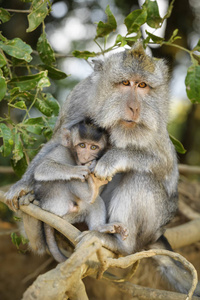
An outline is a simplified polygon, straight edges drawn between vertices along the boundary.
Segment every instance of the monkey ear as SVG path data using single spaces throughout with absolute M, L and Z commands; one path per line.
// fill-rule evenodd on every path
M 99 60 L 92 60 L 92 61 L 94 64 L 94 71 L 102 71 L 103 69 L 104 62 L 102 60 L 98 59 Z
M 69 131 L 66 127 L 62 127 L 61 134 L 61 141 L 62 145 L 66 147 L 70 147 L 71 145 L 71 136 L 70 129 Z

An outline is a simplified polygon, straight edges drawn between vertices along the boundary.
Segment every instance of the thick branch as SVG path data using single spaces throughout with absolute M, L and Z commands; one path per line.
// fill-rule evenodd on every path
M 179 260 L 189 269 L 193 276 L 193 284 L 187 299 L 196 299 L 191 297 L 192 293 L 196 285 L 197 279 L 196 271 L 193 266 L 178 254 L 159 249 L 142 252 L 113 260 L 114 254 L 106 249 L 102 248 L 100 240 L 94 237 L 94 238 L 81 245 L 71 256 L 66 262 L 58 265 L 56 269 L 52 270 L 45 274 L 38 277 L 31 287 L 24 294 L 23 300 L 29 300 L 34 299 L 43 300 L 64 299 L 79 300 L 81 295 L 83 300 L 88 300 L 83 283 L 81 279 L 86 276 L 98 274 L 98 270 L 105 271 L 111 266 L 125 268 L 133 264 L 137 261 L 145 257 L 151 257 L 155 255 L 167 255 Z M 80 233 L 76 228 L 61 218 L 41 209 L 33 204 L 29 204 L 28 206 L 20 206 L 20 209 L 24 212 L 46 223 L 55 228 L 68 238 L 76 246 L 76 239 Z M 148 289 L 143 288 L 138 290 L 133 284 L 127 283 L 120 284 L 116 284 L 122 289 L 127 289 L 127 284 L 131 285 L 128 292 L 134 296 L 138 296 L 142 299 L 185 299 L 185 297 L 179 294 Z M 199 222 L 199 218 L 185 225 L 188 227 L 191 223 L 195 222 L 195 227 L 200 225 Z M 153 293 L 151 298 L 149 293 L 149 291 Z M 171 243 L 170 233 L 168 238 Z M 3 197 L 3 193 L 0 193 L 0 197 Z M 169 229 L 168 232 L 172 231 L 174 229 Z M 181 237 L 185 236 L 185 228 L 184 233 Z M 5 202 L 4 198 L 0 199 Z M 163 297 L 167 294 L 167 298 Z
M 200 241 L 200 218 L 198 218 L 182 225 L 172 228 L 167 229 L 165 233 L 165 235 L 169 241 L 172 246 L 173 250 L 174 249 L 186 246 L 196 242 Z
M 132 296 L 133 297 L 137 297 L 141 300 L 184 300 L 186 299 L 186 295 L 180 294 L 175 292 L 171 292 L 167 291 L 154 289 L 141 286 L 133 284 L 129 282 L 118 283 L 114 282 L 110 282 L 110 284 L 116 287 L 122 292 L 126 293 Z M 198 297 L 193 297 L 190 299 L 194 300 L 198 300 L 200 298 Z

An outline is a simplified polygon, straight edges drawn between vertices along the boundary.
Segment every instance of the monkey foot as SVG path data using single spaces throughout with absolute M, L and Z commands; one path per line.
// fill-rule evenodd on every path
M 30 193 L 27 194 L 22 196 L 21 198 L 20 196 L 19 203 L 21 205 L 28 205 L 33 202 L 35 198 L 34 194 L 30 192 Z
M 126 226 L 121 223 L 117 223 L 118 222 L 114 223 L 111 223 L 99 226 L 98 229 L 99 232 L 105 233 L 109 233 L 113 234 L 117 233 L 121 235 L 122 240 L 125 240 L 127 237 L 129 233 L 128 232 L 128 228 L 127 230 Z

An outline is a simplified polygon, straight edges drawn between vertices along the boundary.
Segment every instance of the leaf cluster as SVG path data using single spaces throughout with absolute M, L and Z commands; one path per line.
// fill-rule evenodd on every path
M 9 40 L 0 33 L 0 101 L 6 101 L 7 105 L 7 112 L 4 116 L 0 118 L 0 137 L 2 140 L 2 145 L 0 151 L 4 157 L 11 156 L 11 162 L 13 167 L 19 176 L 23 174 L 27 166 L 29 161 L 37 152 L 37 141 L 39 136 L 50 139 L 59 111 L 59 104 L 52 94 L 45 92 L 45 89 L 51 85 L 50 79 L 59 80 L 68 77 L 65 73 L 56 68 L 56 63 L 55 54 L 51 46 L 48 41 L 45 30 L 44 20 L 50 10 L 50 5 L 48 0 L 32 0 L 31 3 L 29 13 L 27 17 L 28 21 L 27 33 L 35 30 L 38 26 L 42 24 L 42 32 L 37 43 L 37 51 L 41 62 L 37 65 L 32 63 L 34 53 L 31 47 L 19 38 Z M 8 22 L 12 16 L 6 9 L 0 8 L 0 18 L 1 22 Z M 13 110 L 19 110 L 24 118 L 19 123 L 13 120 L 12 114 Z M 31 111 L 33 108 L 38 110 L 42 116 L 35 118 L 31 118 Z M 19 68 L 23 70 L 24 76 L 17 76 Z

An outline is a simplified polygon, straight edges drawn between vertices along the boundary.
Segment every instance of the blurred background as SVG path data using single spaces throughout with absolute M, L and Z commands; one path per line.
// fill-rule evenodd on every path
M 52 47 L 57 54 L 57 60 L 58 68 L 70 76 L 63 80 L 55 81 L 51 80 L 50 91 L 57 100 L 62 104 L 71 90 L 78 82 L 86 77 L 93 71 L 89 59 L 89 63 L 82 59 L 75 58 L 71 53 L 75 50 L 99 51 L 99 48 L 93 40 L 96 33 L 96 24 L 101 20 L 106 22 L 107 18 L 105 13 L 105 9 L 108 4 L 116 19 L 118 25 L 116 33 L 107 41 L 107 46 L 112 45 L 117 35 L 126 33 L 126 28 L 123 22 L 124 18 L 132 11 L 141 7 L 145 0 L 100 0 L 96 1 L 92 0 L 54 0 L 52 6 L 52 10 L 49 16 L 45 19 L 46 31 L 48 39 Z M 191 63 L 190 57 L 188 53 L 177 48 L 166 46 L 148 48 L 148 52 L 154 56 L 161 58 L 165 58 L 169 65 L 171 78 L 170 83 L 170 92 L 171 104 L 170 109 L 169 132 L 179 140 L 180 140 L 187 151 L 184 155 L 178 154 L 179 162 L 194 166 L 200 166 L 200 105 L 193 104 L 188 100 L 185 89 L 185 80 L 187 69 Z M 188 49 L 192 49 L 197 44 L 200 39 L 200 0 L 175 0 L 174 7 L 171 16 L 155 34 L 169 39 L 176 28 L 180 29 L 178 35 L 183 38 L 175 42 Z M 18 37 L 29 44 L 36 50 L 36 45 L 41 32 L 41 26 L 29 34 L 25 31 L 28 26 L 27 17 L 27 13 L 19 13 L 11 12 L 13 16 L 10 21 L 0 25 L 2 33 L 6 38 L 11 39 Z M 13 276 L 13 270 L 6 268 L 6 274 L 0 274 L 0 298 L 4 300 L 13 299 L 13 291 L 3 292 L 5 286 L 10 284 L 9 276 Z M 0 251 L 0 260 L 5 259 L 5 265 L 12 264 L 12 256 L 16 251 L 15 247 L 10 246 L 10 238 L 5 241 L 4 247 Z M 16 10 L 28 10 L 30 4 L 16 0 L 0 0 L 0 7 Z M 30 264 L 29 272 L 33 271 L 37 264 L 39 267 L 43 260 L 37 257 L 37 262 L 28 260 L 23 255 L 17 265 L 15 260 L 16 271 L 21 271 L 20 278 L 24 278 L 24 263 Z M 8 173 L 0 173 L 0 185 L 2 189 L 7 185 L 20 179 L 8 169 Z M 2 203 L 0 206 L 0 218 L 6 225 L 5 221 L 11 220 L 12 213 Z M 170 0 L 156 0 L 159 6 L 161 18 L 165 15 L 170 2 Z M 29 279 L 26 278 L 25 282 L 20 286 L 15 299 L 20 299 L 20 294 L 25 287 L 30 284 Z M 10 166 L 9 157 L 4 158 L 0 155 L 0 166 Z M 6 104 L 3 100 L 0 104 L 0 116 L 4 114 L 7 110 Z M 18 110 L 14 116 L 15 120 L 20 120 L 22 113 Z M 142 27 L 142 31 L 144 35 L 146 29 L 154 34 L 153 28 Z M 11 251 L 9 258 L 5 258 L 4 252 Z M 199 176 L 193 174 L 192 179 L 199 180 Z M 36 117 L 38 112 L 33 110 L 32 114 Z M 38 143 L 45 142 L 39 137 Z M 34 56 L 34 60 L 37 61 L 37 56 Z M 101 299 L 96 296 L 92 299 Z M 127 299 L 129 298 L 117 298 L 116 299 Z M 12 289 L 17 289 L 14 285 Z

